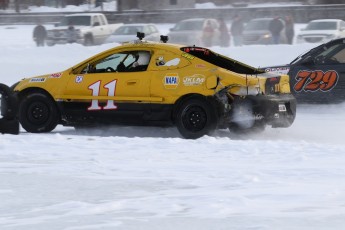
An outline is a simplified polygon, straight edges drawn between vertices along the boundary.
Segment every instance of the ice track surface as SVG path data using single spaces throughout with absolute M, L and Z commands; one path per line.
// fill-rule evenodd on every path
M 289 129 L 268 129 L 263 133 L 244 136 L 233 136 L 226 130 L 217 131 L 213 136 L 206 136 L 196 140 L 181 139 L 175 128 L 138 127 L 116 126 L 105 129 L 77 130 L 60 126 L 50 134 L 30 134 L 22 130 L 20 136 L 0 135 L 0 230 L 7 230 L 148 230 L 176 230 L 244 229 L 255 230 L 288 229 L 342 229 L 345 225 L 345 144 L 343 140 L 345 135 L 345 105 L 298 106 L 296 121 Z M 1 68 L 0 81 L 10 85 L 24 77 L 60 71 L 90 56 L 114 45 L 87 47 L 72 45 L 36 48 L 31 38 L 32 26 L 0 26 L 1 48 L 0 64 Z M 230 47 L 224 50 L 214 46 L 215 50 L 255 66 L 273 65 L 286 63 L 303 51 L 312 47 L 305 45 L 279 45 L 272 46 Z M 162 30 L 168 30 L 167 25 L 161 25 Z M 277 58 L 277 53 L 285 53 Z M 261 58 L 255 56 L 261 53 Z

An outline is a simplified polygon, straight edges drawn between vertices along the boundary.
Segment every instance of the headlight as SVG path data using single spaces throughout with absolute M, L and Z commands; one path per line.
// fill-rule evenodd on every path
M 53 34 L 53 31 L 49 31 L 49 29 L 47 32 L 47 36 L 50 36 L 48 37 L 53 36 L 54 32 Z
M 271 37 L 271 34 L 265 34 L 264 33 L 263 38 L 267 38 L 266 39 Z
M 326 35 L 327 40 L 328 39 L 331 39 L 336 38 L 336 35 L 332 34 L 328 34 L 330 35 Z
M 77 29 L 76 32 L 78 38 L 82 38 L 82 35 L 80 29 Z

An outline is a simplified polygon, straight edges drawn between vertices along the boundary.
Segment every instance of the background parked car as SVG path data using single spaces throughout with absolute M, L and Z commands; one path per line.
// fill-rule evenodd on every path
M 153 24 L 125 24 L 114 31 L 114 33 L 107 38 L 106 43 L 110 43 L 115 42 L 120 43 L 125 42 L 132 41 L 137 39 L 137 32 L 141 32 L 145 33 L 145 40 L 154 41 L 159 41 L 160 39 L 160 33 L 156 26 Z
M 174 43 L 184 44 L 188 45 L 205 46 L 203 39 L 203 32 L 208 24 L 212 25 L 213 31 L 211 45 L 220 45 L 220 38 L 219 23 L 217 19 L 209 18 L 195 18 L 193 19 L 189 19 L 178 22 L 174 27 L 170 29 L 170 34 L 168 32 L 169 42 Z
M 301 31 L 297 36 L 296 41 L 298 43 L 322 43 L 327 42 L 334 39 L 345 37 L 345 23 L 343 20 L 335 19 L 322 19 L 318 20 L 315 20 L 311 21 L 307 24 L 306 28 Z
M 269 28 L 270 22 L 274 19 L 272 18 L 256 18 L 258 19 L 253 19 L 248 22 L 244 27 L 242 41 L 244 45 L 261 44 L 272 44 L 272 36 L 270 30 L 269 32 Z M 285 28 L 284 28 L 281 33 L 280 39 L 280 43 L 286 43 Z M 284 19 L 280 19 L 284 25 L 285 25 Z

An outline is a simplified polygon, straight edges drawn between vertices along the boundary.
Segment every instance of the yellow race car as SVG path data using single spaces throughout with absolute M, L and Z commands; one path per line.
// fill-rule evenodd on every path
M 26 131 L 36 133 L 52 131 L 58 124 L 77 127 L 102 124 L 175 125 L 184 138 L 198 138 L 218 128 L 228 128 L 235 132 L 245 132 L 263 128 L 267 125 L 274 127 L 289 127 L 295 119 L 296 107 L 296 100 L 290 93 L 289 77 L 285 75 L 269 75 L 258 69 L 214 52 L 206 48 L 164 43 L 154 43 L 140 40 L 126 43 L 96 55 L 66 70 L 60 72 L 24 79 L 11 87 L 18 99 L 18 117 L 22 126 Z

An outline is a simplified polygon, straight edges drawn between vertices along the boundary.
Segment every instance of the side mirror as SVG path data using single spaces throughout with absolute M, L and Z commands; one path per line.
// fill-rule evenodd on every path
M 170 28 L 169 31 L 175 31 L 175 28 Z
M 95 22 L 93 25 L 94 27 L 99 26 L 100 26 L 100 23 L 99 22 Z

